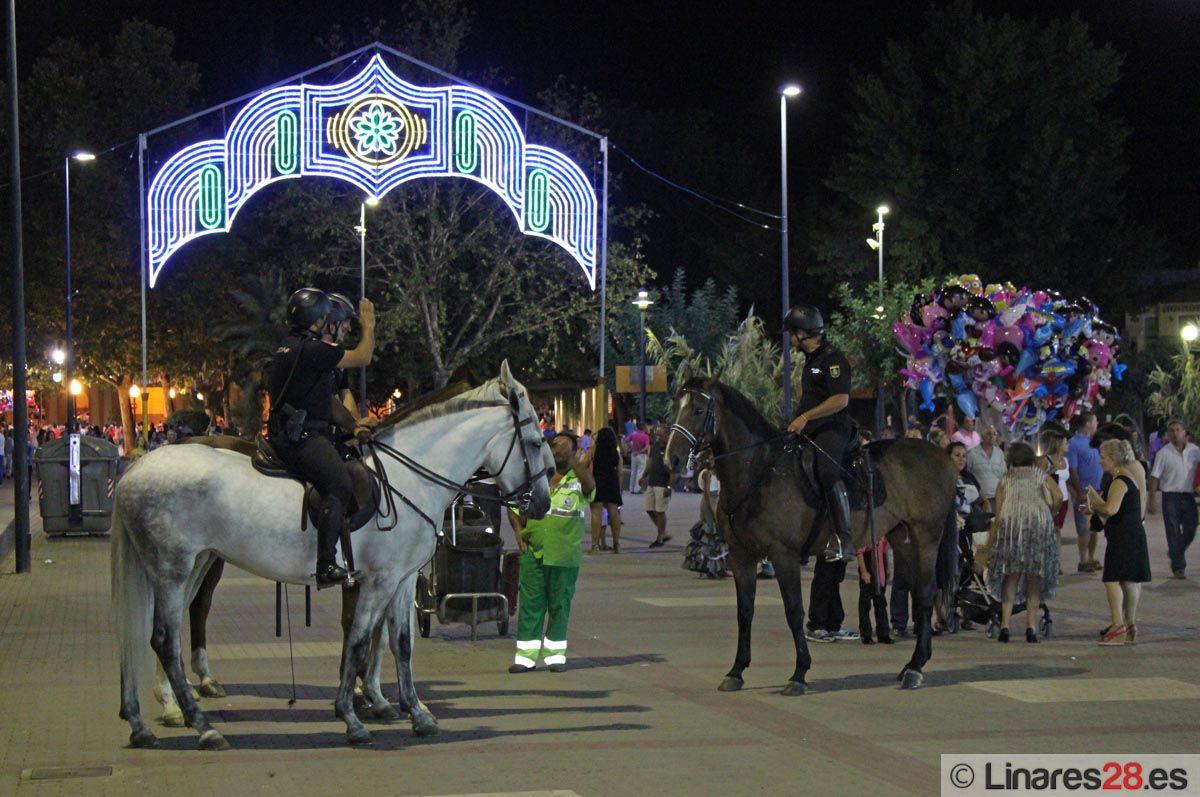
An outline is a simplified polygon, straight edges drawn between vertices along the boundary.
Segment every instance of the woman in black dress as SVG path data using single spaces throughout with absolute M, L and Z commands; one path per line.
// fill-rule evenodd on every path
M 600 429 L 595 438 L 595 450 L 592 464 L 596 487 L 596 496 L 591 506 L 591 522 L 592 544 L 588 554 L 595 554 L 601 550 L 601 531 L 603 514 L 606 509 L 612 530 L 612 553 L 620 553 L 620 535 L 622 524 L 620 515 L 622 474 L 623 466 L 615 432 L 607 426 Z
M 1112 478 L 1103 498 L 1090 487 L 1087 494 L 1087 508 L 1105 519 L 1106 550 L 1104 558 L 1103 577 L 1112 619 L 1111 625 L 1102 633 L 1098 643 L 1104 647 L 1136 643 L 1136 616 L 1142 583 L 1152 580 L 1143 517 L 1145 473 L 1135 459 L 1131 446 L 1125 440 L 1109 440 L 1100 445 L 1100 465 Z

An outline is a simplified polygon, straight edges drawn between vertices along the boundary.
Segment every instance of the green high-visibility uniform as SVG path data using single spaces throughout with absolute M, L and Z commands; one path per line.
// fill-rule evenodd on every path
M 575 473 L 570 469 L 552 491 L 550 511 L 540 520 L 528 520 L 521 535 L 527 546 L 520 559 L 519 584 L 519 605 L 515 662 L 526 667 L 535 666 L 540 653 L 544 652 L 544 662 L 548 665 L 566 662 L 568 618 L 581 562 L 581 547 L 589 505 L 595 499 L 595 490 L 585 494 Z

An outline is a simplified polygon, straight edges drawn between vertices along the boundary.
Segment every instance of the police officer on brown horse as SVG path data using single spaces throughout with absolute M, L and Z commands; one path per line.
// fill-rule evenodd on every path
M 336 399 L 336 371 L 368 366 L 373 356 L 375 319 L 373 303 L 363 297 L 358 304 L 362 335 L 358 344 L 352 351 L 324 338 L 335 310 L 327 293 L 311 287 L 298 290 L 289 299 L 287 312 L 290 329 L 266 370 L 271 403 L 268 430 L 270 444 L 292 474 L 313 484 L 321 498 L 317 522 L 318 537 L 316 579 L 318 589 L 344 583 L 350 574 L 336 562 L 336 545 L 353 492 L 351 477 L 331 438 L 331 425 L 352 431 L 357 422 Z
M 791 346 L 805 354 L 800 395 L 795 418 L 787 425 L 790 433 L 804 433 L 816 445 L 815 470 L 825 499 L 826 513 L 832 531 L 825 552 L 825 560 L 832 562 L 852 560 L 855 556 L 850 530 L 850 510 L 847 489 L 843 479 L 843 455 L 855 431 L 847 410 L 851 383 L 849 362 L 843 353 L 828 343 L 825 337 L 825 324 L 821 312 L 810 304 L 791 307 L 784 320 L 784 327 L 791 333 Z

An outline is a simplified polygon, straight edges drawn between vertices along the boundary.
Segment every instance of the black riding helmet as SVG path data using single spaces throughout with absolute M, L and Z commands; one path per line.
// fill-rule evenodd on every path
M 330 292 L 327 295 L 331 305 L 331 309 L 326 321 L 330 323 L 339 323 L 347 320 L 356 321 L 358 317 L 357 309 L 350 299 L 340 293 Z
M 296 291 L 289 297 L 287 311 L 288 325 L 294 329 L 308 329 L 314 323 L 329 315 L 332 310 L 332 303 L 329 297 L 324 291 L 311 287 L 305 287 Z
M 811 334 L 824 334 L 825 324 L 822 314 L 816 307 L 809 305 L 797 305 L 790 308 L 784 319 L 784 328 L 791 333 L 802 331 Z

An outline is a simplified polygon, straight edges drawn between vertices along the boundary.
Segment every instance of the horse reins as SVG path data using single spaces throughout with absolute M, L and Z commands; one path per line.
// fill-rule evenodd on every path
M 370 447 L 375 469 L 367 468 L 386 490 L 388 502 L 388 514 L 381 514 L 385 518 L 396 509 L 392 495 L 399 498 L 436 529 L 440 526 L 409 499 L 390 484 L 377 452 L 381 451 L 425 480 L 433 484 L 484 500 L 495 500 L 495 496 L 472 487 L 482 479 L 473 477 L 464 483 L 456 482 L 434 471 L 403 452 L 375 439 L 362 444 Z M 525 471 L 525 480 L 515 488 L 498 496 L 502 505 L 522 512 L 527 511 L 532 501 L 533 484 L 544 475 L 541 471 L 534 472 L 529 459 L 526 442 L 521 439 L 521 429 L 533 423 L 533 418 L 520 419 L 515 408 L 510 408 L 510 414 L 513 424 L 513 433 L 508 450 L 497 472 L 503 472 L 517 447 L 518 439 L 522 442 L 520 449 Z M 490 406 L 511 406 L 506 402 L 496 402 Z

